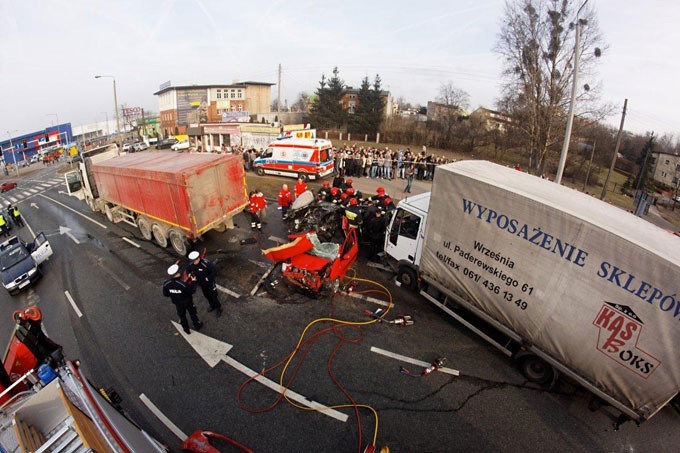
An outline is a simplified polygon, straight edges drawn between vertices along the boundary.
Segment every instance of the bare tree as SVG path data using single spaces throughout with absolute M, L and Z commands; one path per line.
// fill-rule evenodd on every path
M 504 59 L 503 84 L 503 95 L 499 105 L 513 117 L 512 126 L 519 130 L 530 153 L 531 166 L 540 172 L 544 170 L 546 155 L 553 145 L 561 143 L 564 130 L 562 120 L 568 104 L 574 64 L 573 59 L 575 9 L 582 1 L 578 0 L 522 0 L 518 1 L 507 1 L 495 50 Z M 595 59 L 601 55 L 601 37 L 594 11 L 586 6 L 581 12 L 579 18 L 581 25 L 581 55 L 579 71 L 583 80 L 588 82 L 578 94 L 579 108 L 586 111 L 593 110 L 592 105 L 596 100 L 596 89 L 591 88 Z
M 309 94 L 303 91 L 299 93 L 296 101 L 291 107 L 291 111 L 302 112 L 307 112 L 309 105 Z
M 441 84 L 439 90 L 439 94 L 436 99 L 440 103 L 460 109 L 465 109 L 469 107 L 469 94 L 465 91 L 456 87 L 451 81 L 450 81 L 445 84 Z

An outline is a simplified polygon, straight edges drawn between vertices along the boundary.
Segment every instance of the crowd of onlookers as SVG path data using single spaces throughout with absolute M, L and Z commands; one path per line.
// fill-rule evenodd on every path
M 450 162 L 445 156 L 437 156 L 433 154 L 427 154 L 425 150 L 419 152 L 411 151 L 410 148 L 394 150 L 387 147 L 381 149 L 369 147 L 344 146 L 340 148 L 334 148 L 335 169 L 337 173 L 350 177 L 367 177 L 375 179 L 409 179 L 409 173 L 413 173 L 413 178 L 417 180 L 432 180 L 436 166 Z M 242 155 L 244 162 L 244 166 L 247 171 L 253 171 L 253 161 L 260 156 L 262 151 L 258 151 L 254 148 L 247 148 L 240 146 L 234 146 L 222 151 Z
M 432 180 L 436 166 L 448 163 L 448 159 L 443 156 L 436 156 L 432 154 L 427 154 L 425 150 L 419 152 L 411 151 L 410 148 L 394 150 L 385 147 L 385 149 L 343 146 L 335 152 L 335 166 L 338 171 L 346 176 L 361 177 L 368 177 L 376 179 L 408 179 L 409 173 L 413 172 L 413 177 L 418 180 Z

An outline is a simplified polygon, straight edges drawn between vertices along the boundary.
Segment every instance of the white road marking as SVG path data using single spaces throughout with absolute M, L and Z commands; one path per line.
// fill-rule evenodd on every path
M 308 399 L 302 395 L 289 389 L 286 389 L 273 381 L 259 374 L 227 355 L 221 359 L 236 369 L 271 389 L 279 393 L 284 393 L 289 399 L 293 400 L 302 405 L 315 409 L 321 413 L 333 418 L 342 422 L 346 422 L 348 418 L 346 414 L 330 408 L 319 403 Z
M 137 248 L 140 248 L 141 246 L 133 241 L 125 237 L 122 237 L 123 240 L 129 243 Z
M 140 399 L 155 416 L 174 434 L 182 441 L 189 437 L 167 417 L 163 414 L 153 402 L 152 403 L 144 393 L 139 396 Z
M 78 307 L 68 291 L 64 291 L 65 295 L 79 318 L 82 317 L 82 313 Z
M 218 284 L 216 284 L 217 289 L 235 298 L 240 298 L 240 294 L 237 293 L 233 291 Z
M 351 292 L 352 293 L 342 293 L 343 295 L 351 297 L 369 302 L 386 307 L 389 306 L 389 303 L 379 299 L 364 295 Z
M 32 194 L 34 194 L 38 192 L 40 190 L 36 189 L 32 188 L 34 189 L 27 189 L 29 193 L 30 192 Z
M 395 353 L 375 347 L 371 347 L 371 352 L 372 352 L 404 362 L 409 363 L 420 366 L 424 368 L 430 367 L 432 365 L 431 361 L 430 363 Z M 455 376 L 459 376 L 459 371 L 457 370 L 445 367 L 441 367 L 437 371 Z
M 72 208 L 56 200 L 41 193 L 41 194 L 38 195 L 49 200 L 63 207 L 64 207 L 77 214 L 89 221 L 96 224 L 97 225 L 104 229 L 107 229 L 107 226 L 102 224 L 99 222 L 95 220 L 88 217 Z
M 43 183 L 42 184 L 38 184 L 38 186 L 44 189 L 51 187 L 51 185 Z
M 9 198 L 11 202 L 15 203 L 19 200 L 17 198 L 10 196 L 11 197 L 7 197 Z
M 250 294 L 251 296 L 255 295 L 258 289 L 262 283 L 271 273 L 275 268 L 278 263 L 273 264 L 270 269 L 266 271 L 251 291 Z
M 36 236 L 34 232 L 24 217 L 24 223 L 25 225 L 28 229 L 30 233 L 35 240 Z

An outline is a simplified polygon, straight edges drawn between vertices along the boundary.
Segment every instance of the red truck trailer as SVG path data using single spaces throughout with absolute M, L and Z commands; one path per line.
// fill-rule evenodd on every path
M 109 221 L 115 223 L 123 221 L 138 227 L 143 237 L 148 240 L 154 239 L 161 247 L 167 247 L 169 242 L 178 254 L 185 255 L 187 251 L 187 242 L 197 238 L 209 230 L 223 231 L 227 228 L 233 228 L 233 217 L 247 205 L 248 200 L 242 160 L 239 156 L 196 153 L 144 152 L 110 157 L 117 152 L 117 147 L 109 147 L 101 152 L 85 156 L 84 162 L 79 164 L 79 180 L 85 200 L 94 211 L 105 213 Z

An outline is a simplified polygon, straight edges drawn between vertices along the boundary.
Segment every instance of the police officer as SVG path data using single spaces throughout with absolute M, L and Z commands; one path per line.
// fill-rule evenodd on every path
M 220 317 L 222 313 L 222 308 L 219 300 L 215 281 L 216 271 L 216 267 L 214 263 L 200 257 L 199 251 L 192 251 L 188 256 L 190 262 L 187 268 L 188 273 L 196 278 L 196 282 L 201 288 L 204 295 L 208 301 L 209 305 L 208 312 L 215 311 L 216 317 Z
M 5 237 L 9 237 L 9 226 L 7 223 L 7 218 L 6 220 L 5 215 L 0 209 L 0 230 Z
M 189 277 L 186 282 L 180 275 L 178 264 L 173 264 L 166 270 L 170 278 L 163 283 L 163 295 L 170 298 L 176 309 L 177 315 L 179 316 L 181 324 L 185 333 L 190 334 L 190 331 L 187 318 L 187 311 L 191 319 L 195 330 L 199 330 L 203 327 L 203 323 L 198 319 L 196 308 L 193 303 L 193 295 L 195 291 L 195 278 Z
M 17 227 L 23 227 L 24 223 L 22 218 L 18 207 L 16 206 L 10 206 L 8 209 L 8 213 Z

